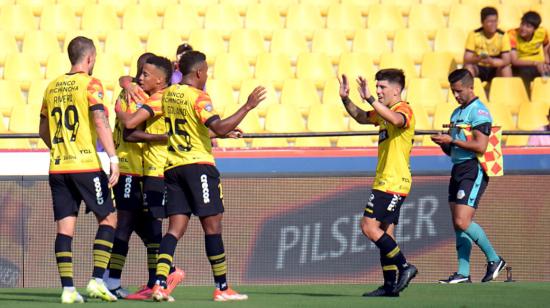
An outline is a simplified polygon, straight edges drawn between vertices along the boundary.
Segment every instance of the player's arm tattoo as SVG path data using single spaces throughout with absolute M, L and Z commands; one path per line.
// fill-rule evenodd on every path
M 94 110 L 93 113 L 94 119 L 98 120 L 100 121 L 96 121 L 96 125 L 99 124 L 103 125 L 102 126 L 102 128 L 110 129 L 110 125 L 107 117 L 104 110 Z

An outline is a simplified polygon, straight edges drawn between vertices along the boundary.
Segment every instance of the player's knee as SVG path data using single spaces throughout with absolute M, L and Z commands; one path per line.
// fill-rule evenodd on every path
M 117 227 L 117 217 L 115 213 L 113 212 L 109 214 L 104 218 L 99 220 L 99 224 L 103 225 L 107 225 L 112 227 L 115 228 Z
M 453 222 L 455 230 L 458 230 L 465 231 L 468 227 L 470 223 L 471 222 L 467 219 L 460 217 L 455 217 L 453 220 Z
M 361 222 L 361 229 L 363 234 L 371 240 L 372 240 L 373 236 L 373 226 L 370 224 L 369 224 L 368 220 L 364 219 Z

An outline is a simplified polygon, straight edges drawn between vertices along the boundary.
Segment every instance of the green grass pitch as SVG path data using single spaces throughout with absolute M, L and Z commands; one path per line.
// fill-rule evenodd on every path
M 249 295 L 249 301 L 225 303 L 216 303 L 211 300 L 213 287 L 195 287 L 179 286 L 173 294 L 177 301 L 173 303 L 154 303 L 150 301 L 143 302 L 122 300 L 116 303 L 105 303 L 95 299 L 88 300 L 84 307 L 152 307 L 150 305 L 198 307 L 219 307 L 226 305 L 233 307 L 349 307 L 501 307 L 550 307 L 550 282 L 540 283 L 501 283 L 497 282 L 485 284 L 478 283 L 454 285 L 424 284 L 413 284 L 403 292 L 399 298 L 364 298 L 360 295 L 365 291 L 375 289 L 376 285 L 261 285 L 246 285 L 235 287 L 238 291 Z M 60 307 L 60 289 L 0 289 L 0 307 L 12 308 L 33 307 L 45 308 L 50 307 Z M 84 288 L 77 288 L 84 295 Z

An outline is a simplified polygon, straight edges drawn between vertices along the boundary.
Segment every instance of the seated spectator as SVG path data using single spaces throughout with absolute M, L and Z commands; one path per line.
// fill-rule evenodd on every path
M 528 145 L 531 146 L 550 146 L 550 135 L 530 135 L 528 141 Z M 541 130 L 546 131 L 550 131 L 550 107 L 547 116 L 547 118 L 549 123 L 541 128 Z
M 475 77 L 479 77 L 483 81 L 491 81 L 495 76 L 504 77 L 511 77 L 512 73 L 510 63 L 510 42 L 508 34 L 498 28 L 498 13 L 496 9 L 492 7 L 486 7 L 481 10 L 481 20 L 482 26 L 469 34 L 466 43 L 464 58 L 464 68 L 468 69 Z
M 539 14 L 533 11 L 529 11 L 523 15 L 519 28 L 513 29 L 508 32 L 511 42 L 511 54 L 512 71 L 514 75 L 521 77 L 525 85 L 526 89 L 529 94 L 530 84 L 536 77 L 550 74 L 550 46 L 547 30 L 539 26 L 541 23 L 541 18 Z

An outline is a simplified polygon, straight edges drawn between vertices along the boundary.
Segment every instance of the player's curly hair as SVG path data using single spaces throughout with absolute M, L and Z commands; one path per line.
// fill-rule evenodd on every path
M 164 57 L 158 56 L 152 56 L 147 59 L 145 63 L 153 65 L 159 69 L 164 73 L 165 77 L 165 81 L 167 85 L 169 85 L 173 71 L 172 64 L 170 60 Z
M 179 69 L 181 72 L 183 76 L 184 76 L 188 75 L 194 71 L 196 65 L 206 61 L 206 57 L 204 53 L 203 53 L 199 51 L 193 50 L 191 51 L 185 52 L 181 57 L 178 64 L 179 65 Z

